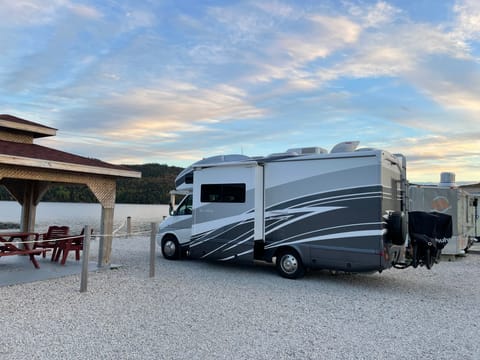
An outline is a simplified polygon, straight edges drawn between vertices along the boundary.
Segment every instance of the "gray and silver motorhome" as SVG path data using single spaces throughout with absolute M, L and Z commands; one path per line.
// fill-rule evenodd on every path
M 409 265 L 406 256 L 407 205 L 406 198 L 406 162 L 405 157 L 374 149 L 355 149 L 358 143 L 348 141 L 329 153 L 320 148 L 314 151 L 310 148 L 304 152 L 300 149 L 264 157 L 249 158 L 242 155 L 217 156 L 199 161 L 180 173 L 176 180 L 176 190 L 189 192 L 170 216 L 160 224 L 157 241 L 166 259 L 177 259 L 183 256 L 194 259 L 245 262 L 260 260 L 275 263 L 280 275 L 290 278 L 302 277 L 306 268 L 315 268 L 354 272 L 382 271 L 393 266 L 404 267 Z M 414 266 L 423 264 L 422 260 L 416 260 Z

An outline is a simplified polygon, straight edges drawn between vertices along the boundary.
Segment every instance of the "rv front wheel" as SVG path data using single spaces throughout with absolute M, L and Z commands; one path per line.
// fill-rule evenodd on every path
M 180 249 L 179 250 L 179 245 L 177 239 L 173 236 L 167 235 L 162 241 L 162 253 L 164 257 L 165 258 L 169 260 L 175 260 L 179 259 Z
M 276 266 L 278 272 L 281 276 L 286 278 L 293 279 L 303 277 L 305 273 L 305 269 L 303 265 L 302 261 L 300 257 L 296 251 L 292 249 L 288 249 L 282 251 L 277 255 Z

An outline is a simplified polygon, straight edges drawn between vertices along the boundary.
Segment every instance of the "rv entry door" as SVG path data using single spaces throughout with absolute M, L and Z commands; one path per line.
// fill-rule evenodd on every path
M 254 240 L 258 237 L 262 237 L 263 225 L 263 168 L 255 162 L 240 162 L 196 169 L 193 196 L 193 203 L 194 213 L 192 231 L 192 240 L 190 246 L 190 257 L 197 258 L 227 261 L 244 261 L 249 262 L 253 260 Z M 260 216 L 257 207 L 262 207 Z

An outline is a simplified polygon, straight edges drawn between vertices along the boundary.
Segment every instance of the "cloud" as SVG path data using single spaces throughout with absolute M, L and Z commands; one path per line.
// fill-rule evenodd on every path
M 195 63 L 206 64 L 210 65 L 215 64 L 219 65 L 222 64 L 228 64 L 231 60 L 230 54 L 226 50 L 224 46 L 214 43 L 209 44 L 202 44 L 193 46 L 192 48 L 188 50 L 188 53 Z
M 431 127 L 437 127 L 434 131 L 442 131 L 446 126 L 450 126 L 455 123 L 464 128 L 470 127 L 475 128 L 478 126 L 478 114 L 480 110 L 480 78 L 479 65 L 472 61 L 461 59 L 442 57 L 432 57 L 427 61 L 420 63 L 413 69 L 405 74 L 405 79 L 418 88 L 419 92 L 423 93 L 426 97 L 430 99 L 447 113 L 442 117 L 431 121 Z
M 454 172 L 457 176 L 457 181 L 478 181 L 480 168 L 480 155 L 478 151 L 480 144 L 480 132 L 476 131 L 470 131 L 459 128 L 457 132 L 446 132 L 440 135 L 432 134 L 414 137 L 407 137 L 389 142 L 389 148 L 394 152 L 403 153 L 407 158 L 408 177 L 412 182 L 435 181 L 440 178 L 440 172 Z
M 318 14 L 310 14 L 300 20 L 304 26 L 300 29 L 292 28 L 290 32 L 282 31 L 270 42 L 269 46 L 255 54 L 252 54 L 252 62 L 258 69 L 250 73 L 247 78 L 254 83 L 268 83 L 279 80 L 285 82 L 284 91 L 303 90 L 310 90 L 321 87 L 326 81 L 333 78 L 323 75 L 322 79 L 316 74 L 319 68 L 324 75 L 329 71 L 319 67 L 318 61 L 326 59 L 339 51 L 347 49 L 358 41 L 361 31 L 360 26 L 345 17 L 340 16 L 330 17 Z
M 72 120 L 69 125 L 83 129 L 95 129 L 101 132 L 102 136 L 111 137 L 122 136 L 127 139 L 156 138 L 177 138 L 180 132 L 205 132 L 215 127 L 218 123 L 255 118 L 265 115 L 265 111 L 249 103 L 247 94 L 241 89 L 226 85 L 218 85 L 211 88 L 201 88 L 189 83 L 167 81 L 157 83 L 156 87 L 144 88 L 135 88 L 104 100 L 98 100 L 94 107 L 99 110 L 92 114 L 87 111 L 71 112 Z M 115 113 L 110 112 L 109 109 L 115 109 Z M 102 121 L 98 122 L 98 117 L 102 117 Z
M 20 27 L 37 26 L 52 23 L 60 15 L 63 10 L 68 10 L 80 17 L 94 19 L 99 19 L 102 15 L 98 9 L 87 5 L 77 4 L 67 0 L 51 0 L 47 1 L 39 0 L 17 0 L 15 1 L 2 1 L 0 4 L 0 16 L 2 20 L 0 27 Z
M 257 66 L 258 72 L 250 74 L 249 79 L 265 83 L 279 80 L 285 81 L 290 90 L 310 90 L 323 87 L 327 83 L 344 78 L 393 77 L 404 77 L 406 72 L 414 70 L 419 64 L 430 56 L 437 54 L 461 58 L 469 57 L 467 49 L 449 34 L 437 26 L 425 24 L 414 24 L 407 20 L 402 11 L 384 2 L 378 2 L 374 5 L 365 7 L 349 4 L 349 16 L 314 13 L 306 15 L 298 21 L 304 24 L 298 29 L 293 26 L 287 27 L 288 31 L 279 31 L 269 46 L 253 55 L 253 60 Z
M 454 109 L 477 114 L 480 112 L 480 90 L 478 85 L 474 85 L 470 88 L 465 87 L 463 84 L 446 80 L 438 77 L 437 79 L 431 80 L 423 86 L 423 90 L 435 101 L 448 109 Z M 478 119 L 477 119 L 470 125 L 478 125 Z
M 391 24 L 402 12 L 399 8 L 395 7 L 384 1 L 379 1 L 374 4 L 364 5 L 361 6 L 357 4 L 348 2 L 344 3 L 349 13 L 352 17 L 356 19 L 360 19 L 360 24 L 361 22 L 363 28 L 378 28 L 382 26 Z
M 357 41 L 360 33 L 360 27 L 356 24 L 348 19 L 343 17 L 328 17 L 320 15 L 312 15 L 307 18 L 310 22 L 311 26 L 308 38 L 305 38 L 304 34 L 296 36 L 286 35 L 288 36 L 280 36 L 279 40 L 280 44 L 279 48 L 283 48 L 297 63 L 302 64 L 312 61 L 318 58 L 323 58 L 333 53 L 333 52 Z
M 70 3 L 66 3 L 66 7 L 72 11 L 74 13 L 80 16 L 80 17 L 94 19 L 100 19 L 103 15 L 99 10 L 93 7 L 80 4 Z
M 475 0 L 459 0 L 458 2 L 457 0 L 453 9 L 456 16 L 455 28 L 453 32 L 456 37 L 461 41 L 480 40 L 480 3 Z
M 154 25 L 156 21 L 155 20 L 155 15 L 149 11 L 139 10 L 135 10 L 127 11 L 126 16 L 127 20 L 128 28 L 133 29 L 144 27 L 150 27 Z
M 206 28 L 210 31 L 219 31 L 222 36 L 219 40 L 222 39 L 228 40 L 228 43 L 236 46 L 248 43 L 258 43 L 262 34 L 268 34 L 269 30 L 275 28 L 276 22 L 275 14 L 255 11 L 257 9 L 248 5 L 235 5 L 226 7 L 210 7 L 207 12 L 208 16 L 212 19 L 212 23 Z
M 2 19 L 0 26 L 4 27 L 7 26 L 27 26 L 45 24 L 51 22 L 60 7 L 61 8 L 64 2 L 63 0 L 54 0 L 46 2 L 41 0 L 20 0 L 16 1 L 2 1 L 0 4 L 0 16 Z
M 244 146 L 259 154 L 284 150 L 280 144 L 310 142 L 336 142 L 344 136 L 356 135 L 388 149 L 392 143 L 401 150 L 409 150 L 394 138 L 417 137 L 426 143 L 409 143 L 413 174 L 429 161 L 438 162 L 439 155 L 451 160 L 448 151 L 453 150 L 457 164 L 465 164 L 461 158 L 472 159 L 473 154 L 449 138 L 449 132 L 462 139 L 462 129 L 476 129 L 480 107 L 480 85 L 478 55 L 480 5 L 475 0 L 456 1 L 449 13 L 442 13 L 440 20 L 421 14 L 411 15 L 401 2 L 373 1 L 311 2 L 253 1 L 206 5 L 183 6 L 147 1 L 133 4 L 127 1 L 88 5 L 68 0 L 20 0 L 0 3 L 0 13 L 4 19 L 0 35 L 6 60 L 1 59 L 0 78 L 5 106 L 44 118 L 51 114 L 55 126 L 66 131 L 63 135 L 74 143 L 76 134 L 86 139 L 77 147 L 105 154 L 105 158 L 125 161 L 152 157 L 149 151 L 176 159 L 206 155 Z M 30 37 L 34 25 L 40 37 Z M 470 144 L 479 144 L 469 137 Z
M 45 99 L 46 93 L 61 99 L 81 88 L 83 98 L 102 91 L 113 82 L 120 79 L 128 86 L 127 79 L 137 83 L 148 68 L 152 68 L 158 59 L 157 52 L 158 38 L 138 30 L 151 23 L 152 14 L 140 15 L 147 12 L 137 11 L 129 18 L 124 11 L 113 12 L 106 16 L 96 8 L 64 1 L 57 1 L 50 24 L 38 28 L 38 35 L 32 37 L 31 30 L 19 27 L 20 31 L 6 31 L 0 34 L 0 39 L 5 36 L 4 51 L 8 56 L 0 60 L 0 80 L 4 89 L 13 94 L 35 94 L 41 87 L 40 98 Z M 129 74 L 136 71 L 136 78 Z M 96 85 L 93 90 L 91 85 L 93 81 Z M 120 86 L 118 80 L 116 86 Z
M 301 20 L 307 25 L 298 30 L 292 27 L 289 32 L 279 32 L 274 41 L 267 49 L 253 57 L 259 71 L 249 76 L 251 81 L 267 83 L 280 80 L 285 82 L 289 90 L 311 90 L 321 88 L 327 84 L 342 79 L 396 77 L 410 81 L 414 80 L 416 73 L 421 69 L 429 67 L 431 56 L 443 56 L 472 61 L 468 46 L 444 27 L 433 24 L 411 22 L 403 11 L 385 2 L 381 1 L 369 6 L 360 6 L 347 2 L 348 16 L 310 14 Z

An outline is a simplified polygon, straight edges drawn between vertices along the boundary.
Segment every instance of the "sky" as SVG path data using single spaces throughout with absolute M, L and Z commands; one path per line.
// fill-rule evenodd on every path
M 328 150 L 341 141 L 360 141 L 360 147 L 372 147 L 406 155 L 408 177 L 411 182 L 439 182 L 441 172 L 455 172 L 457 181 L 480 181 L 480 1 L 476 0 L 321 0 L 285 1 L 279 0 L 236 1 L 204 0 L 0 0 L 0 85 L 1 113 L 12 115 L 58 129 L 57 136 L 36 140 L 37 144 L 117 164 L 159 163 L 184 167 L 205 157 L 222 154 L 266 155 L 300 147 L 320 146 Z

